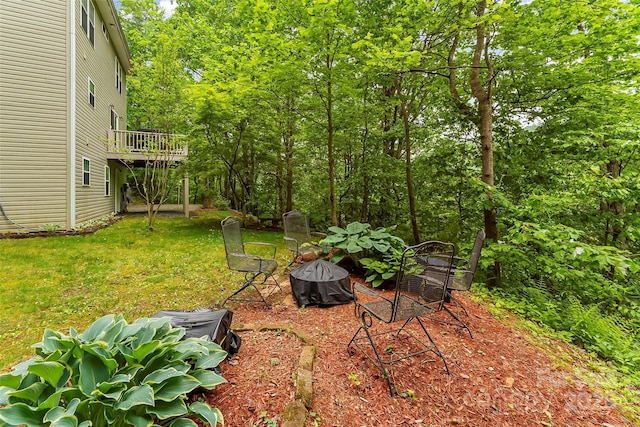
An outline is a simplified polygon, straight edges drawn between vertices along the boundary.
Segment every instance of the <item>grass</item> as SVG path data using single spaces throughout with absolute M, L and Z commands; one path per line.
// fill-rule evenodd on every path
M 207 211 L 200 213 L 198 218 L 158 218 L 154 231 L 148 231 L 144 217 L 128 217 L 111 226 L 89 235 L 0 240 L 0 348 L 0 369 L 5 370 L 17 362 L 34 354 L 31 345 L 40 341 L 45 328 L 66 332 L 70 326 L 82 331 L 96 319 L 105 314 L 120 313 L 129 321 L 165 310 L 186 310 L 202 307 L 214 307 L 243 280 L 243 275 L 227 270 L 220 221 L 231 213 L 226 211 Z M 277 244 L 277 260 L 282 268 L 287 265 L 289 253 L 285 250 L 282 233 L 262 231 L 244 230 L 243 235 L 245 241 L 261 241 Z

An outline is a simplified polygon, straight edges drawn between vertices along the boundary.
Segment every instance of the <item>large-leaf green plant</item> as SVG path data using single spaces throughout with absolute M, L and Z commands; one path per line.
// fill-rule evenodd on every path
M 395 227 L 373 229 L 369 223 L 352 222 L 344 228 L 333 226 L 328 229 L 331 233 L 319 243 L 324 247 L 329 248 L 332 253 L 330 260 L 334 263 L 338 263 L 346 257 L 350 258 L 357 267 L 364 267 L 367 280 L 374 286 L 380 286 L 384 281 L 393 277 L 399 270 L 402 251 L 406 248 L 406 244 L 402 238 L 395 236 L 390 233 Z
M 11 372 L 0 376 L 0 426 L 58 426 L 62 427 L 111 426 L 161 426 L 184 427 L 198 425 L 190 418 L 197 417 L 212 427 L 224 421 L 219 410 L 201 402 L 188 403 L 188 394 L 199 388 L 212 389 L 226 380 L 213 371 L 228 354 L 217 344 L 200 338 L 183 339 L 186 330 L 179 328 L 172 328 L 168 318 L 142 318 L 130 324 L 121 316 L 107 315 L 97 320 L 82 333 L 77 333 L 72 327 L 67 335 L 46 328 L 42 341 L 35 345 L 37 356 L 16 366 Z
M 526 222 L 514 222 L 498 243 L 491 244 L 482 251 L 481 266 L 486 268 L 496 259 L 503 267 L 502 287 L 494 291 L 505 303 L 508 308 L 550 326 L 561 333 L 565 338 L 579 343 L 586 348 L 613 362 L 623 370 L 640 372 L 640 305 L 638 301 L 638 293 L 640 289 L 640 264 L 627 252 L 611 246 L 604 246 L 590 243 L 584 232 L 564 225 L 548 225 Z

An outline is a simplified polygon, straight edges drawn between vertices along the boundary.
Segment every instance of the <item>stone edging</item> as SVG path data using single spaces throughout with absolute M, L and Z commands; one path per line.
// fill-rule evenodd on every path
M 245 331 L 263 332 L 264 331 L 282 331 L 296 336 L 299 340 L 305 344 L 302 349 L 295 375 L 296 388 L 295 399 L 287 404 L 283 410 L 281 427 L 305 427 L 308 414 L 308 409 L 312 409 L 313 397 L 313 365 L 317 349 L 314 345 L 311 345 L 311 338 L 301 331 L 293 329 L 291 325 L 281 324 L 269 324 L 265 325 L 245 324 L 233 324 L 232 329 L 238 332 Z

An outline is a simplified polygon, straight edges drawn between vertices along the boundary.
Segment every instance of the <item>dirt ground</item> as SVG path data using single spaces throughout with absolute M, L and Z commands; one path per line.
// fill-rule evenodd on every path
M 456 295 L 470 315 L 463 317 L 473 333 L 473 338 L 461 327 L 430 320 L 425 324 L 448 364 L 451 376 L 447 375 L 443 362 L 432 355 L 422 355 L 394 365 L 393 372 L 398 390 L 403 396 L 391 398 L 385 380 L 376 368 L 358 351 L 348 351 L 347 344 L 359 326 L 352 304 L 327 307 L 297 307 L 291 298 L 290 289 L 285 286 L 285 292 L 270 298 L 271 307 L 244 303 L 228 306 L 234 313 L 233 319 L 242 339 L 239 353 L 220 367 L 227 382 L 205 396 L 209 404 L 220 409 L 225 418 L 225 426 L 281 426 L 283 409 L 295 396 L 295 374 L 305 338 L 318 349 L 313 369 L 313 403 L 307 422 L 309 426 L 604 426 L 632 426 L 615 409 L 613 405 L 568 371 L 556 366 L 552 360 L 516 331 L 492 317 L 486 309 L 463 294 Z M 441 320 L 451 320 L 445 311 L 436 315 Z M 252 324 L 258 328 L 244 330 L 242 324 Z

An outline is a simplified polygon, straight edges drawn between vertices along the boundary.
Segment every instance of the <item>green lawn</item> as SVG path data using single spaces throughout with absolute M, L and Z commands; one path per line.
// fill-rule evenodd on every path
M 82 330 L 100 316 L 110 313 L 122 313 L 128 321 L 152 315 L 161 310 L 212 307 L 243 281 L 243 274 L 229 272 L 226 265 L 220 222 L 229 212 L 223 211 L 199 212 L 199 218 L 158 218 L 154 232 L 147 231 L 144 217 L 128 217 L 109 227 L 85 236 L 56 236 L 45 238 L 5 239 L 0 242 L 0 369 L 6 369 L 15 362 L 34 354 L 30 346 L 41 340 L 44 327 L 66 332 L 70 326 Z M 245 241 L 262 241 L 276 244 L 278 261 L 282 268 L 287 265 L 290 254 L 285 250 L 282 233 L 245 230 L 243 236 Z

